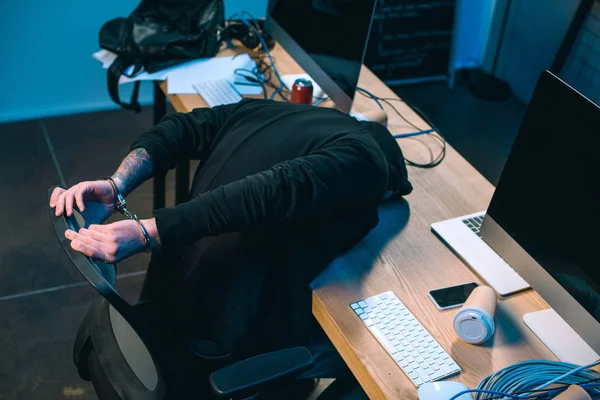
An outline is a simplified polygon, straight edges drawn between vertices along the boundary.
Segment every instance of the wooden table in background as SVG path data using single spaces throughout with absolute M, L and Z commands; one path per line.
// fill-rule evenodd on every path
M 452 320 L 455 310 L 439 311 L 428 298 L 427 293 L 431 289 L 474 281 L 481 282 L 430 230 L 430 223 L 486 209 L 495 188 L 472 166 L 448 144 L 446 158 L 441 165 L 432 169 L 409 168 L 409 177 L 415 189 L 406 199 L 388 202 L 380 208 L 380 223 L 364 240 L 348 253 L 336 260 L 313 284 L 313 313 L 371 399 L 416 399 L 416 388 L 349 307 L 350 303 L 389 290 L 394 292 L 464 370 L 452 379 L 474 388 L 481 379 L 493 372 L 517 362 L 532 359 L 555 359 L 553 355 L 522 322 L 522 314 L 550 307 L 532 290 L 499 301 L 496 319 L 497 327 L 494 339 L 482 346 L 469 345 L 458 339 L 452 328 Z M 429 136 L 401 140 L 401 147 L 408 160 L 428 162 L 440 149 L 440 144 Z M 358 85 L 380 97 L 399 98 L 368 69 L 363 67 Z M 195 108 L 208 106 L 199 95 L 167 95 L 171 103 L 178 112 L 188 112 Z M 272 53 L 281 74 L 302 73 L 302 68 L 277 44 Z M 412 132 L 413 128 L 386 105 L 390 129 L 393 133 Z M 430 128 L 407 104 L 397 101 L 395 106 L 410 122 L 423 129 Z M 180 165 L 178 197 L 180 202 L 187 194 L 190 174 Z M 357 93 L 353 111 L 366 112 L 378 106 L 371 100 Z M 159 98 L 154 110 L 164 114 L 164 98 L 160 99 L 161 93 L 154 93 Z M 231 55 L 244 50 L 225 49 L 218 56 Z M 166 93 L 166 82 L 156 87 Z

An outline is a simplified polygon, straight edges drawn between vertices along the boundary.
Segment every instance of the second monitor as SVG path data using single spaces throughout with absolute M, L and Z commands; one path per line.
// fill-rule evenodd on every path
M 265 29 L 298 63 L 335 103 L 341 111 L 350 112 L 359 77 L 368 39 L 376 0 L 336 0 L 332 1 L 314 0 L 269 0 Z

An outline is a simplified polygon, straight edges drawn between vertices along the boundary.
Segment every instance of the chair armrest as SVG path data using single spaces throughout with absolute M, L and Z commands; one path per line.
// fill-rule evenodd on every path
M 304 347 L 296 347 L 259 355 L 233 364 L 213 372 L 209 377 L 211 388 L 219 398 L 244 398 L 249 397 L 259 392 L 261 388 L 269 385 L 279 380 L 292 377 L 311 368 L 315 362 L 310 352 Z

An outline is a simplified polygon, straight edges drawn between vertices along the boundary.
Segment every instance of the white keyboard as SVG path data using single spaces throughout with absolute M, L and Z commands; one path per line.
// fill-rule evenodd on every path
M 386 350 L 412 381 L 418 387 L 425 383 L 437 380 L 459 373 L 461 369 L 458 365 L 394 294 L 389 291 L 382 294 L 374 296 L 350 305 L 351 307 Z
M 194 84 L 193 87 L 211 108 L 215 106 L 236 103 L 243 99 L 242 97 L 232 84 L 226 79 L 221 79 L 219 80 L 205 81 Z

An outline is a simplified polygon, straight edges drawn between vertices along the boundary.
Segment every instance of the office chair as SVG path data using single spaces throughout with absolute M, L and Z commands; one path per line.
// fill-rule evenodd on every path
M 71 249 L 69 240 L 63 236 L 67 228 L 77 231 L 86 225 L 83 216 L 75 209 L 72 217 L 56 217 L 51 208 L 50 215 L 56 235 L 67 255 L 79 271 L 97 292 L 75 340 L 73 356 L 80 377 L 85 380 L 91 380 L 100 400 L 151 400 L 196 398 L 200 399 L 213 398 L 240 400 L 252 398 L 267 398 L 270 387 L 310 369 L 316 363 L 307 348 L 299 347 L 281 350 L 225 365 L 222 360 L 213 360 L 189 349 L 185 342 L 175 338 L 170 327 L 161 326 L 155 317 L 159 314 L 152 302 L 142 302 L 131 306 L 113 287 L 116 280 L 116 265 L 99 262 Z M 207 383 L 202 380 L 211 373 Z M 49 191 L 50 196 L 54 188 Z

